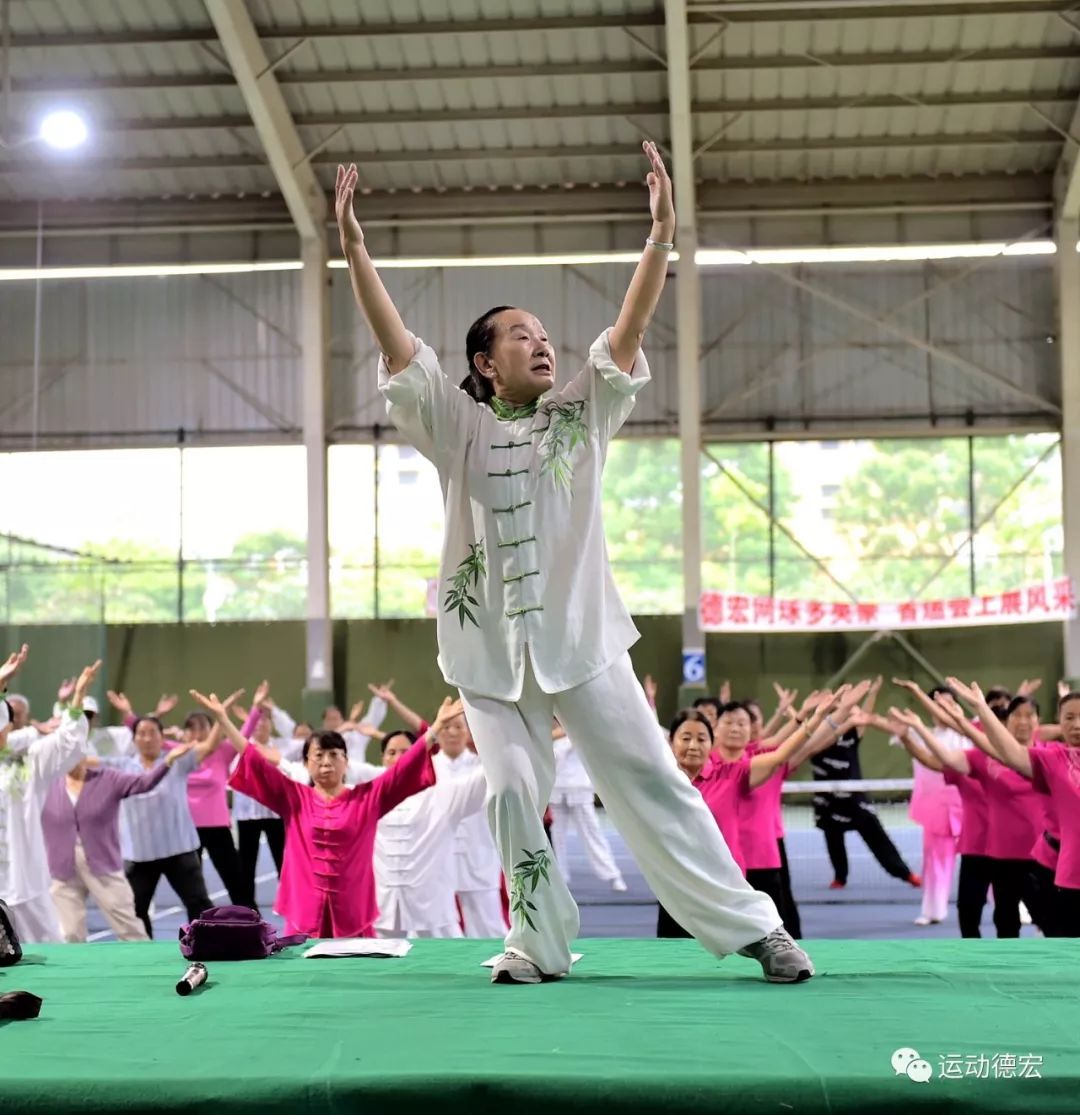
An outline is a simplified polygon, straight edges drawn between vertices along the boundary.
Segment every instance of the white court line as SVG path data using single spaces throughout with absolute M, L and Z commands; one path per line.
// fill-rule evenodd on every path
M 157 912 L 151 918 L 151 923 L 155 923 L 159 920 L 185 911 L 183 906 L 172 906 Z M 114 937 L 114 932 L 110 929 L 91 934 L 87 938 L 88 942 L 103 940 Z M 256 876 L 255 883 L 257 884 L 277 878 L 277 872 Z M 209 895 L 211 901 L 215 902 L 219 899 L 228 895 L 227 890 L 223 889 Z

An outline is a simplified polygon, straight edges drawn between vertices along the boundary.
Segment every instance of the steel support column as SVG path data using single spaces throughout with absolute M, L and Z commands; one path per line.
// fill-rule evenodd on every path
M 699 623 L 698 606 L 701 589 L 702 533 L 701 483 L 701 385 L 699 361 L 701 342 L 700 276 L 695 260 L 698 241 L 697 230 L 689 54 L 690 44 L 685 0 L 669 0 L 665 5 L 665 20 L 673 183 L 679 254 L 676 273 L 676 343 L 678 374 L 678 419 L 682 491 L 683 613 L 682 637 L 683 655 L 682 683 L 684 692 L 690 690 L 702 694 L 706 689 L 705 640 Z
M 300 237 L 303 268 L 301 278 L 301 355 L 303 432 L 307 466 L 307 528 L 306 672 L 303 715 L 317 724 L 320 709 L 332 699 L 334 687 L 329 587 L 326 424 L 328 390 L 329 310 L 326 225 L 328 209 L 325 193 L 315 174 L 280 89 L 277 78 L 245 5 L 227 0 L 206 0 L 206 5 L 234 77 Z
M 1077 251 L 1077 242 L 1080 237 L 1080 220 L 1060 219 L 1057 231 L 1058 249 L 1056 259 L 1058 330 L 1058 348 L 1061 365 L 1063 509 L 1065 571 L 1072 579 L 1074 587 L 1080 587 L 1080 256 Z M 1064 623 L 1065 673 L 1074 683 L 1080 678 L 1080 618 Z

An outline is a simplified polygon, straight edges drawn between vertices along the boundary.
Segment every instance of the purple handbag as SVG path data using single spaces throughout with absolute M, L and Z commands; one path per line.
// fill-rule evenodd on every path
M 179 945 L 181 954 L 187 959 L 201 961 L 264 959 L 287 947 L 302 943 L 308 939 L 307 934 L 297 934 L 279 937 L 275 929 L 260 917 L 258 912 L 247 907 L 230 905 L 210 908 L 179 931 Z

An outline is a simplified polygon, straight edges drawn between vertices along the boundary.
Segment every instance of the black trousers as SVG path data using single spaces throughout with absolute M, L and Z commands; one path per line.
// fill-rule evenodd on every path
M 233 841 L 231 829 L 226 826 L 196 828 L 201 842 L 200 855 L 205 849 L 226 890 L 231 904 L 255 908 L 253 875 L 251 886 L 246 886 L 242 872 L 240 859 Z
M 152 926 L 149 919 L 149 909 L 159 882 L 163 874 L 184 905 L 188 920 L 194 920 L 213 905 L 208 895 L 199 854 L 196 850 L 178 855 L 150 861 L 131 861 L 125 864 L 125 872 L 133 893 L 135 913 L 142 921 L 149 937 L 153 937 Z
M 775 869 L 750 869 L 746 871 L 746 879 L 750 886 L 769 895 L 784 919 L 783 898 L 782 868 Z M 689 938 L 693 935 L 686 931 L 666 910 L 662 904 L 658 904 L 657 938 Z M 784 927 L 791 936 L 801 935 L 801 929 L 798 935 L 785 919 Z
M 1019 902 L 1024 901 L 1034 923 L 1047 937 L 1058 936 L 1057 913 L 1058 897 L 1053 882 L 1053 872 L 1034 861 L 1025 859 L 992 859 L 991 864 L 991 880 L 994 892 L 994 921 L 998 938 L 1014 938 L 1019 936 L 1020 928 Z
M 1062 937 L 1075 938 L 1080 937 L 1080 889 L 1056 887 L 1056 903 L 1058 935 Z
M 957 910 L 961 936 L 965 938 L 981 938 L 980 926 L 992 878 L 992 861 L 986 855 L 972 854 L 961 854 L 960 859 L 957 898 Z
M 747 881 L 751 887 L 768 895 L 773 901 L 782 918 L 784 917 L 783 902 L 783 890 L 781 878 L 781 869 L 749 869 L 745 872 Z M 785 928 L 791 933 L 785 921 Z
M 255 892 L 258 854 L 261 834 L 266 833 L 267 841 L 279 878 L 282 870 L 285 841 L 284 823 L 280 818 L 243 820 L 237 822 L 238 834 L 240 869 L 244 887 L 254 896 Z
M 889 875 L 902 881 L 907 881 L 912 872 L 889 837 L 876 814 L 868 809 L 854 808 L 850 828 L 859 834 L 870 851 Z M 845 844 L 846 826 L 825 823 L 821 826 L 836 881 L 846 885 L 849 870 Z
M 657 938 L 692 938 L 691 934 L 682 927 L 666 910 L 662 904 L 658 904 Z
M 782 902 L 779 909 L 786 930 L 794 939 L 800 939 L 802 935 L 800 914 L 792 890 L 789 866 L 784 839 L 780 837 L 777 842 L 781 861 L 780 874 L 781 894 Z

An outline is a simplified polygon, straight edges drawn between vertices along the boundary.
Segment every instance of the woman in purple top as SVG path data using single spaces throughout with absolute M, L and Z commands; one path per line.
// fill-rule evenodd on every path
M 140 774 L 126 773 L 106 766 L 91 766 L 85 759 L 50 787 L 42 809 L 41 820 L 51 878 L 51 896 L 56 907 L 65 943 L 86 942 L 86 900 L 92 896 L 120 941 L 148 940 L 146 930 L 135 912 L 133 894 L 123 870 L 119 836 L 119 809 L 123 798 L 149 792 L 165 777 L 174 762 L 191 747 L 185 744 L 170 751 L 162 763 Z

